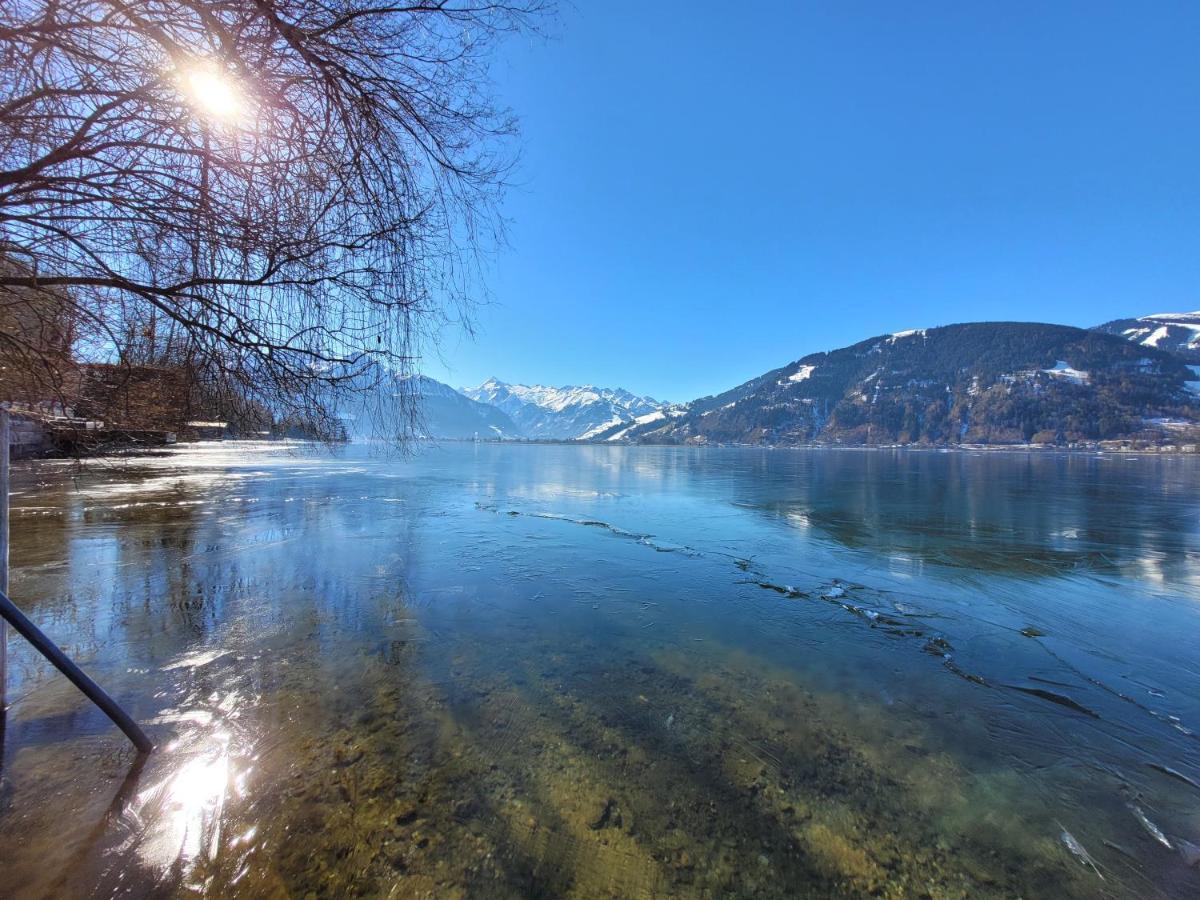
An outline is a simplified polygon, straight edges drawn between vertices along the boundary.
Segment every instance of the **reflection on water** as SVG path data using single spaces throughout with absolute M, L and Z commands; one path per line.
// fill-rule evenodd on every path
M 138 821 L 152 820 L 153 824 L 149 837 L 138 842 L 137 851 L 143 861 L 151 867 L 166 871 L 177 865 L 183 875 L 190 875 L 201 861 L 216 859 L 220 846 L 221 817 L 230 783 L 230 772 L 226 733 L 214 736 L 215 749 L 211 757 L 199 757 L 184 763 L 164 780 L 139 795 L 128 814 Z
M 1200 886 L 1200 654 L 1200 515 L 1196 461 L 1086 456 L 450 445 L 399 461 L 353 449 L 334 457 L 276 446 L 203 445 L 152 458 L 75 468 L 55 462 L 21 470 L 14 516 L 13 597 L 144 723 L 160 748 L 139 769 L 119 733 L 28 649 L 14 642 L 0 794 L 3 894 L 21 896 L 267 895 L 516 896 L 1196 896 Z

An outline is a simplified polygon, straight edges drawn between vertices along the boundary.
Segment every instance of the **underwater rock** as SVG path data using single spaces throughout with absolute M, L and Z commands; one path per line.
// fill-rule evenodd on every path
M 935 636 L 926 641 L 923 647 L 924 652 L 937 656 L 947 656 L 953 649 L 950 643 L 943 637 L 939 636 Z
M 589 829 L 596 831 L 609 827 L 619 827 L 621 823 L 617 803 L 613 798 L 609 798 L 600 812 L 588 825 Z
M 453 812 L 454 819 L 460 822 L 466 822 L 479 816 L 483 811 L 483 804 L 477 796 L 457 802 L 454 807 Z
M 348 741 L 343 745 L 336 746 L 333 751 L 333 757 L 332 764 L 334 768 L 343 768 L 354 765 L 364 758 L 365 752 L 362 748 L 355 743 Z

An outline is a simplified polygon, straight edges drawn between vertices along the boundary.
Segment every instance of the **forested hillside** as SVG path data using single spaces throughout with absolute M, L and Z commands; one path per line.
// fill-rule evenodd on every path
M 1172 425 L 1200 422 L 1200 401 L 1193 371 L 1176 356 L 1114 336 L 1065 326 L 1028 323 L 971 323 L 881 336 L 835 351 L 812 354 L 716 396 L 701 399 L 663 415 L 599 435 L 599 439 L 656 442 L 783 444 L 826 443 L 859 444 L 919 444 L 1059 442 L 1121 438 Z

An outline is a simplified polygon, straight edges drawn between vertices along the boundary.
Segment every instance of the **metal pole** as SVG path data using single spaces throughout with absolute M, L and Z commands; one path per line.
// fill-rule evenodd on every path
M 0 408 L 0 592 L 7 594 L 9 587 L 8 581 L 9 557 L 9 494 L 10 418 L 7 410 Z M 7 626 L 0 620 L 0 716 L 3 716 L 6 705 L 7 664 Z
M 111 719 L 126 735 L 141 753 L 149 753 L 153 748 L 153 744 L 131 717 L 31 622 L 9 598 L 6 593 L 0 592 L 0 615 L 12 625 L 14 629 L 26 639 Z

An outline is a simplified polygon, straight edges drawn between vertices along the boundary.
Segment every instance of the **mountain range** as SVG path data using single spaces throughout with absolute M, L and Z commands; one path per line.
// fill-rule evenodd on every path
M 477 387 L 464 389 L 461 393 L 471 399 L 503 411 L 527 438 L 559 440 L 572 439 L 587 440 L 618 425 L 632 422 L 639 416 L 656 411 L 665 405 L 649 397 L 638 396 L 619 388 L 599 388 L 591 385 L 557 387 L 511 384 L 491 378 Z
M 1097 331 L 1032 323 L 974 323 L 883 335 L 832 352 L 811 354 L 718 395 L 701 399 L 630 427 L 598 435 L 600 440 L 664 443 L 808 444 L 1012 444 L 1033 441 L 1055 443 L 1130 437 L 1159 425 L 1200 422 L 1200 398 L 1192 387 L 1197 376 L 1178 356 Z
M 404 380 L 417 401 L 416 432 L 424 437 L 433 439 L 514 438 L 521 436 L 521 431 L 503 411 L 487 404 L 474 401 L 451 387 L 426 376 L 414 375 Z
M 1068 443 L 1132 438 L 1149 442 L 1200 441 L 1200 311 L 1121 319 L 1090 329 L 1038 323 L 987 322 L 952 325 L 881 335 L 838 350 L 810 354 L 722 393 L 681 404 L 668 404 L 618 388 L 509 384 L 495 378 L 461 392 L 424 378 L 422 390 L 428 435 L 435 437 L 487 437 L 631 443 L 789 445 L 973 444 Z

